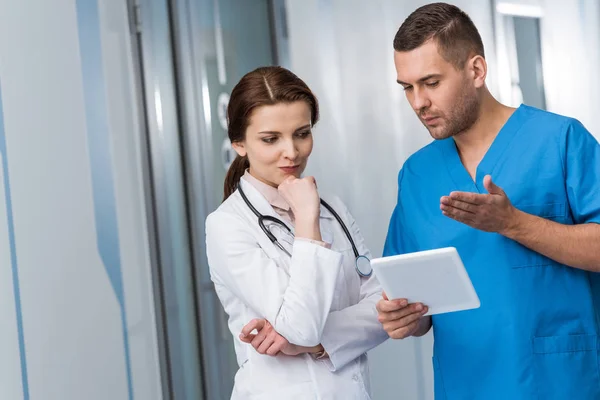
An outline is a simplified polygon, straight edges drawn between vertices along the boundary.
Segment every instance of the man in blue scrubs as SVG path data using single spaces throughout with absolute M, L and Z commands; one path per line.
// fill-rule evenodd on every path
M 435 393 L 437 399 L 600 399 L 600 318 L 600 146 L 593 136 L 576 120 L 523 105 L 516 109 L 502 105 L 490 94 L 485 84 L 487 69 L 481 37 L 469 17 L 456 7 L 441 3 L 420 7 L 402 24 L 394 40 L 397 80 L 404 90 L 408 101 L 435 141 L 407 159 L 398 176 L 398 201 L 391 220 L 384 252 L 385 256 L 452 246 L 457 248 L 481 301 L 480 309 L 423 317 L 427 307 L 422 304 L 406 304 L 406 299 L 382 299 L 378 305 L 379 318 L 390 337 L 397 339 L 425 335 L 433 325 Z

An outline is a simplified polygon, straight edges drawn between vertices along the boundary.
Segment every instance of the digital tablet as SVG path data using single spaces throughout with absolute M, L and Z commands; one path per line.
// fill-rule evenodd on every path
M 481 304 L 475 290 L 456 249 L 452 247 L 372 259 L 371 263 L 375 274 L 385 292 L 390 300 L 404 298 L 410 303 L 422 303 L 429 308 L 427 315 L 431 315 L 478 308 Z

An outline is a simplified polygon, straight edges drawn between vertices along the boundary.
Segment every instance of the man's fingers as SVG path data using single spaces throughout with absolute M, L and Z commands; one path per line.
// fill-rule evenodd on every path
M 381 322 L 384 328 L 388 333 L 402 327 L 408 325 L 416 320 L 419 320 L 427 311 L 427 307 L 424 307 L 421 311 L 409 313 L 399 318 L 382 321 Z
M 456 208 L 447 206 L 442 206 L 442 214 L 453 219 L 466 224 L 469 224 L 473 222 L 473 217 L 475 214 L 465 212 Z
M 385 292 L 384 290 L 382 293 L 382 298 L 387 301 L 389 301 L 389 298 L 388 298 L 386 293 Z
M 385 313 L 389 312 L 396 311 L 408 305 L 407 299 L 396 299 L 394 300 L 381 300 L 377 303 L 376 308 L 379 313 Z
M 242 331 L 242 335 L 247 336 L 255 329 L 259 331 L 265 326 L 266 320 L 264 319 L 252 319 L 248 324 L 243 327 Z
M 408 306 L 401 310 L 390 313 L 389 312 L 390 320 L 399 320 L 412 315 L 417 315 L 415 316 L 423 315 L 427 311 L 427 307 L 420 303 L 415 303 Z
M 385 312 L 379 313 L 378 318 L 379 322 L 383 323 L 385 322 L 396 321 L 401 319 L 409 315 L 415 314 L 419 315 L 425 307 L 420 303 L 414 303 L 399 309 L 394 310 L 389 312 Z
M 400 320 L 387 323 L 383 325 L 384 329 L 388 334 L 391 338 L 398 339 L 402 339 L 409 336 L 413 334 L 418 327 L 421 320 L 428 310 L 428 307 L 424 307 L 421 313 L 417 314 L 412 314 Z
M 461 192 L 457 191 L 455 192 L 451 192 L 449 196 L 444 196 L 441 199 L 442 204 L 446 197 L 448 197 L 452 200 L 456 200 L 475 205 L 479 205 L 484 204 L 489 201 L 489 195 L 466 192 Z
M 415 332 L 418 327 L 419 322 L 418 320 L 406 326 L 397 329 L 391 332 L 389 332 L 389 336 L 394 339 L 404 339 L 410 336 Z
M 456 209 L 464 211 L 470 214 L 476 213 L 478 206 L 476 205 L 459 200 L 453 200 L 446 196 L 446 200 L 442 200 L 441 209 L 443 210 L 447 207 L 452 207 Z
M 503 195 L 505 194 L 503 190 L 493 182 L 491 177 L 490 175 L 486 175 L 483 181 L 485 189 L 491 194 L 499 195 Z

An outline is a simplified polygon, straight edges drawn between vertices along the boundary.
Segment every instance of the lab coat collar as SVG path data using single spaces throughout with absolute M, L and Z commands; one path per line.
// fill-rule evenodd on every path
M 247 168 L 246 171 L 242 178 L 253 185 L 259 192 L 261 194 L 266 198 L 270 205 L 285 211 L 289 211 L 290 207 L 286 200 L 282 197 L 277 188 L 269 185 L 261 181 L 250 174 Z
M 268 215 L 276 218 L 282 221 L 291 231 L 291 235 L 287 234 L 283 229 L 275 229 L 282 233 L 276 235 L 290 246 L 287 250 L 291 252 L 291 246 L 293 246 L 295 230 L 293 226 L 282 220 L 280 216 L 275 211 L 264 196 L 250 183 L 244 179 L 240 179 L 240 184 L 248 199 L 260 214 L 264 215 Z M 331 244 L 333 239 L 333 233 L 331 229 L 331 225 L 330 220 L 335 218 L 325 207 L 321 206 L 320 209 L 320 229 L 323 242 L 324 241 Z M 256 221 L 253 213 L 249 209 L 247 215 L 252 215 L 252 221 Z M 241 197 L 238 192 L 240 201 L 243 203 L 243 199 Z M 248 208 L 245 203 L 243 207 Z
M 255 187 L 250 182 L 245 179 L 240 179 L 240 183 L 244 192 L 250 201 L 253 205 L 261 214 L 265 215 L 269 215 L 279 219 L 282 219 L 275 211 L 267 198 Z M 331 212 L 321 205 L 320 208 L 320 218 L 333 219 L 335 218 Z M 289 224 L 285 223 L 288 227 L 293 228 Z

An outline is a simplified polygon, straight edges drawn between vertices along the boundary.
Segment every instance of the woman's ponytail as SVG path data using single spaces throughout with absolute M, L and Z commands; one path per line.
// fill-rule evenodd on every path
M 249 168 L 249 161 L 246 156 L 242 157 L 238 155 L 236 157 L 230 166 L 226 175 L 224 183 L 224 195 L 223 202 L 236 190 L 238 185 L 241 178 L 244 174 L 245 170 Z

